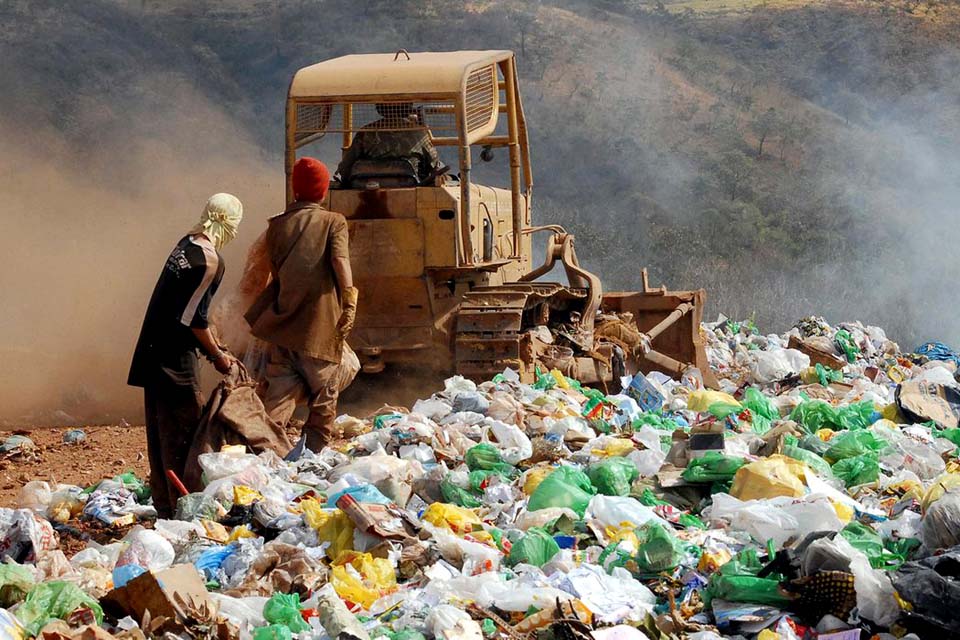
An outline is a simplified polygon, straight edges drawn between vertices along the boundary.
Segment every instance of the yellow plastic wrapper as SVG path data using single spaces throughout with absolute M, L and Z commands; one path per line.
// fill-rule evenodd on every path
M 236 505 L 247 506 L 255 502 L 263 500 L 263 497 L 261 493 L 249 487 L 238 485 L 234 485 L 234 504 Z
M 635 527 L 628 525 L 610 526 L 605 528 L 604 533 L 608 541 L 608 544 L 612 545 L 623 542 L 633 550 L 639 549 L 639 540 L 636 534 Z
M 777 633 L 769 629 L 763 629 L 759 634 L 755 640 L 780 640 L 781 636 Z
M 201 524 L 204 529 L 206 537 L 214 541 L 222 543 L 226 543 L 229 538 L 229 533 L 223 525 L 217 522 L 209 520 L 201 520 Z
M 938 476 L 928 488 L 922 499 L 921 504 L 922 513 L 925 514 L 929 507 L 938 500 L 949 490 L 960 487 L 960 473 L 948 473 Z
M 896 424 L 907 424 L 910 422 L 903 416 L 895 402 L 894 402 L 882 407 L 880 411 L 882 418 L 890 421 Z
M 623 457 L 635 450 L 635 446 L 631 440 L 623 438 L 608 439 L 602 448 L 595 448 L 590 451 L 594 455 L 605 457 Z
M 730 552 L 725 549 L 720 549 L 715 551 L 705 552 L 701 555 L 698 564 L 698 571 L 702 573 L 713 573 L 719 570 L 721 567 L 732 559 Z
M 741 500 L 767 499 L 780 496 L 795 497 L 803 496 L 806 492 L 805 475 L 809 471 L 804 463 L 782 455 L 773 455 L 748 464 L 740 468 L 734 477 L 729 494 Z
M 316 499 L 307 499 L 301 501 L 300 505 L 304 515 L 304 519 L 308 526 L 316 529 L 319 541 L 331 543 L 326 552 L 328 557 L 332 559 L 340 556 L 344 552 L 353 550 L 353 542 L 354 526 L 348 515 L 339 509 L 324 509 Z
M 233 528 L 227 541 L 231 543 L 244 538 L 253 538 L 257 537 L 250 529 L 247 525 L 242 525 Z
M 529 470 L 524 474 L 522 490 L 525 495 L 531 495 L 543 480 L 556 469 L 551 466 L 543 466 L 539 467 L 535 467 Z
M 475 527 L 480 527 L 482 522 L 475 512 L 469 509 L 450 504 L 437 502 L 429 505 L 422 516 L 422 520 L 461 535 L 472 532 Z
M 712 390 L 701 390 L 690 393 L 687 403 L 688 410 L 700 412 L 707 411 L 711 405 L 718 403 L 739 406 L 743 406 L 732 395 L 718 391 Z
M 367 610 L 377 599 L 395 590 L 397 586 L 395 571 L 389 560 L 381 558 L 374 558 L 371 554 L 352 551 L 346 551 L 337 556 L 334 562 L 331 581 L 336 592 L 344 600 L 360 605 Z
M 829 441 L 835 434 L 836 432 L 828 428 L 822 428 L 817 431 L 816 434 L 818 438 L 825 442 Z
M 235 455 L 243 455 L 247 453 L 246 445 L 225 445 L 221 447 L 220 452 Z
M 565 377 L 558 369 L 554 369 L 550 371 L 550 375 L 553 377 L 556 382 L 557 387 L 563 389 L 570 389 L 570 386 Z
M 831 500 L 831 504 L 836 512 L 839 519 L 844 523 L 848 523 L 853 519 L 855 512 L 852 506 L 840 502 Z

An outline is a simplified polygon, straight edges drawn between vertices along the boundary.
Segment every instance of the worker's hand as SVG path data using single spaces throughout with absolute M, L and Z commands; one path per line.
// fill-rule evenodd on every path
M 351 287 L 344 290 L 343 295 L 342 311 L 336 327 L 339 340 L 345 340 L 353 328 L 356 316 L 359 291 L 356 287 Z
M 237 365 L 237 359 L 230 354 L 224 351 L 220 351 L 217 357 L 213 358 L 213 363 L 216 369 L 220 374 L 225 375 L 229 374 L 236 363 Z

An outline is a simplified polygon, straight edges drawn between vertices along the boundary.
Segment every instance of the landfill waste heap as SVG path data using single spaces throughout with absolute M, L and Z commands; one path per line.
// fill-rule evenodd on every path
M 1 509 L 0 639 L 212 638 L 386 640 L 628 640 L 719 637 L 843 640 L 873 637 L 946 638 L 960 633 L 960 388 L 955 379 L 960 356 L 938 342 L 904 353 L 878 328 L 806 318 L 784 335 L 761 335 L 752 324 L 722 320 L 701 327 L 719 389 L 703 389 L 700 372 L 689 370 L 680 382 L 656 373 L 624 379 L 624 392 L 612 396 L 551 371 L 542 371 L 533 385 L 521 384 L 510 369 L 479 385 L 457 376 L 409 409 L 386 406 L 365 419 L 340 416 L 341 444 L 291 461 L 232 447 L 201 456 L 205 489 L 180 498 L 176 520 L 157 520 L 144 483 L 129 473 L 85 488 L 33 481 L 23 488 L 19 509 Z M 98 523 L 110 535 L 67 557 L 59 544 L 85 523 Z

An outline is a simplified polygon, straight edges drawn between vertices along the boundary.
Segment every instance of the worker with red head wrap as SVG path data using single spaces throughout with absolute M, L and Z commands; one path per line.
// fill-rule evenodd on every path
M 344 343 L 353 326 L 359 292 L 354 288 L 349 256 L 347 225 L 344 217 L 321 206 L 329 188 L 330 176 L 326 166 L 315 158 L 303 157 L 295 163 L 292 179 L 295 200 L 283 212 L 269 218 L 265 246 L 270 260 L 271 282 L 245 314 L 253 335 L 269 344 L 265 377 L 260 387 L 265 407 L 271 418 L 284 426 L 288 423 L 301 399 L 306 399 L 310 412 L 303 429 L 307 448 L 319 452 L 331 439 L 339 390 L 340 366 Z

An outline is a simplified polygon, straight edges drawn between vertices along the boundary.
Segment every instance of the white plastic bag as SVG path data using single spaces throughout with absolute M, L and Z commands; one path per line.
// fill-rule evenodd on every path
M 747 352 L 745 357 L 753 380 L 761 384 L 765 384 L 780 380 L 793 375 L 797 375 L 802 370 L 810 366 L 810 357 L 795 349 L 777 349 L 770 351 L 753 350 Z
M 842 536 L 836 536 L 835 541 L 843 552 L 847 554 L 850 559 L 850 570 L 854 577 L 858 614 L 882 627 L 888 627 L 896 621 L 900 614 L 900 610 L 892 583 L 884 571 L 872 568 L 865 554 L 855 548 Z
M 427 628 L 437 640 L 482 640 L 483 636 L 480 626 L 463 610 L 450 605 L 440 605 L 433 608 L 425 621 Z
M 815 531 L 838 531 L 844 526 L 827 496 L 811 494 L 800 498 L 779 497 L 770 499 L 742 501 L 725 493 L 714 494 L 712 505 L 704 510 L 703 515 L 711 526 L 728 528 L 734 531 L 741 530 L 747 532 L 759 543 L 764 544 L 771 538 L 779 549 L 790 538 L 798 538 Z
M 253 454 L 231 450 L 221 452 L 203 453 L 197 459 L 203 471 L 204 481 L 208 484 L 220 479 L 237 474 L 258 463 L 258 457 Z
M 652 521 L 664 526 L 669 527 L 668 523 L 657 515 L 653 510 L 631 497 L 596 495 L 589 501 L 584 520 L 593 521 L 599 525 L 601 530 L 610 527 L 619 527 L 626 523 L 634 527 L 638 527 L 648 522 Z
M 32 480 L 23 485 L 18 496 L 18 507 L 24 509 L 29 509 L 38 513 L 44 513 L 51 501 L 53 491 L 46 481 Z
M 135 564 L 151 571 L 159 571 L 170 567 L 174 563 L 175 553 L 172 544 L 160 534 L 155 531 L 146 529 L 141 526 L 136 526 L 122 539 L 128 546 L 120 555 L 117 562 L 117 567 L 129 564 Z
M 517 425 L 512 425 L 493 419 L 488 419 L 484 422 L 490 429 L 496 439 L 495 445 L 499 449 L 504 460 L 510 464 L 514 465 L 531 457 L 533 453 L 532 443 L 525 433 Z

